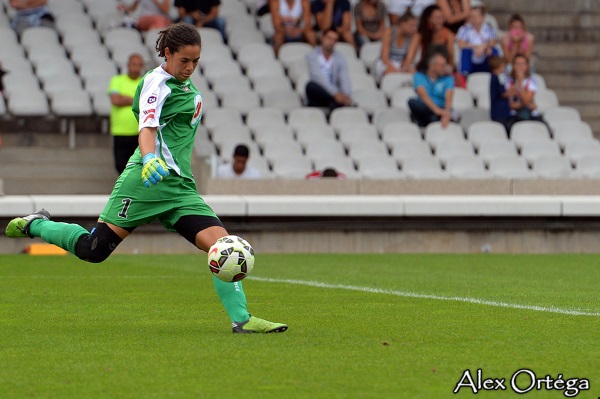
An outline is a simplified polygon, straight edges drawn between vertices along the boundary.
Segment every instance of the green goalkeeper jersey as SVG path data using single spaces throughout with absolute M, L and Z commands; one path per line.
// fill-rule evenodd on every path
M 171 171 L 184 178 L 193 180 L 191 161 L 196 131 L 202 115 L 202 98 L 200 93 L 193 85 L 189 79 L 184 82 L 179 81 L 159 66 L 145 74 L 137 88 L 134 98 L 132 109 L 139 123 L 139 130 L 145 127 L 157 128 L 156 145 L 155 155 L 163 160 Z M 142 156 L 139 146 L 128 162 L 142 164 Z

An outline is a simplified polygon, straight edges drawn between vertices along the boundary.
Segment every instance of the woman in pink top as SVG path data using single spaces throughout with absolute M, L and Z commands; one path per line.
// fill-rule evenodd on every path
M 501 37 L 501 43 L 505 59 L 507 63 L 511 63 L 516 54 L 523 54 L 529 59 L 531 59 L 532 51 L 534 43 L 534 35 L 527 31 L 526 25 L 522 17 L 518 14 L 513 14 L 510 19 L 507 32 Z

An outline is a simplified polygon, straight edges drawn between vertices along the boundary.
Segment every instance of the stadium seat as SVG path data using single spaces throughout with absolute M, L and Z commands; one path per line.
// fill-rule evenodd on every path
M 426 141 L 427 141 L 435 148 L 439 142 L 444 141 L 450 140 L 454 140 L 463 141 L 465 137 L 461 126 L 454 122 L 450 122 L 446 128 L 442 128 L 441 122 L 433 122 L 428 125 L 425 130 L 424 137 Z
M 467 77 L 467 89 L 473 96 L 477 103 L 479 108 L 481 99 L 488 98 L 487 103 L 489 104 L 490 91 L 490 87 L 491 73 L 487 72 L 476 72 L 474 73 L 470 73 Z M 490 108 L 489 107 L 481 107 L 484 108 Z
M 277 108 L 281 110 L 286 114 L 302 106 L 301 100 L 299 96 L 295 91 L 288 89 L 281 89 L 276 91 L 272 91 L 265 94 L 263 98 L 264 106 Z
M 554 132 L 554 124 L 562 122 L 576 122 L 581 121 L 581 117 L 577 109 L 572 107 L 562 106 L 548 108 L 544 114 L 544 119 L 549 126 Z
M 473 146 L 469 141 L 463 140 L 464 141 L 454 140 L 451 139 L 446 141 L 439 141 L 435 149 L 435 154 L 438 159 L 444 164 L 449 160 L 453 158 L 464 157 L 468 158 L 475 155 Z
M 299 126 L 295 128 L 296 138 L 300 143 L 304 145 L 309 142 L 314 141 L 324 140 L 331 141 L 336 139 L 334 130 L 331 126 L 324 124 L 316 124 L 314 125 L 305 125 Z
M 474 100 L 472 94 L 468 90 L 461 88 L 455 88 L 453 98 L 452 105 L 453 109 L 454 109 L 460 113 L 467 109 L 471 109 L 475 107 Z
M 253 81 L 260 78 L 275 77 L 281 77 L 286 78 L 285 71 L 283 65 L 279 61 L 275 59 L 270 59 L 269 58 L 262 60 L 258 61 L 251 66 L 253 67 L 246 70 L 246 75 Z
M 529 169 L 527 162 L 524 158 L 514 155 L 509 155 L 490 159 L 488 165 L 489 172 L 495 177 L 509 179 L 534 179 L 538 177 L 537 173 Z
M 427 158 L 432 156 L 432 152 L 431 148 L 427 142 L 423 141 L 407 141 L 401 142 L 392 143 L 391 148 L 392 156 L 402 164 L 403 160 L 415 157 L 423 158 L 423 157 Z M 439 163 L 439 159 L 437 162 Z
M 600 157 L 596 156 L 587 156 L 589 157 L 584 157 L 577 160 L 576 165 L 576 169 L 583 177 L 596 178 L 600 178 Z
M 239 51 L 237 55 L 237 60 L 241 65 L 244 69 L 248 69 L 252 65 L 263 60 L 273 59 L 274 60 L 276 59 L 274 51 L 272 46 L 266 43 L 249 43 L 242 46 Z
M 358 59 L 356 48 L 352 45 L 351 44 L 339 41 L 340 42 L 337 42 L 335 46 L 335 50 L 341 53 L 346 59 L 347 60 Z
M 38 88 L 37 90 L 29 89 L 31 90 L 11 93 L 8 103 L 8 109 L 11 114 L 17 117 L 34 117 L 47 116 L 50 112 L 48 100 L 45 94 Z
M 223 124 L 234 124 L 238 125 L 243 126 L 243 120 L 241 112 L 235 108 L 222 107 L 220 108 L 215 108 L 207 109 L 203 111 L 203 116 L 202 121 L 209 131 L 211 131 Z
M 510 134 L 510 139 L 515 142 L 519 150 L 526 141 L 535 140 L 541 140 L 545 139 L 550 140 L 550 133 L 547 127 L 544 123 L 536 121 L 521 121 L 514 124 L 511 129 Z
M 515 157 L 519 156 L 514 142 L 510 141 L 506 138 L 500 139 L 494 139 L 484 140 L 478 143 L 478 155 L 486 162 L 499 158 Z
M 335 108 L 331 113 L 329 123 L 337 130 L 345 125 L 369 124 L 369 120 L 367 114 L 365 110 L 359 108 L 347 107 Z
M 93 110 L 95 115 L 102 117 L 109 117 L 111 109 L 111 102 L 109 97 L 106 92 L 97 92 L 95 93 L 91 93 L 91 97 Z
M 418 126 L 410 122 L 392 122 L 385 126 L 385 127 L 382 131 L 382 140 L 389 144 L 393 145 L 398 142 L 411 141 L 422 141 L 422 137 L 421 132 Z
M 265 143 L 263 147 L 263 155 L 267 158 L 272 161 L 279 159 L 286 159 L 298 156 L 303 156 L 302 146 L 296 141 L 290 138 L 282 138 Z
M 272 124 L 268 125 L 260 125 L 253 129 L 255 140 L 262 148 L 269 142 L 281 139 L 290 140 L 294 140 L 294 133 L 292 128 L 286 125 Z
M 402 87 L 396 89 L 393 93 L 390 101 L 391 107 L 405 110 L 409 111 L 408 102 L 409 99 L 417 97 L 417 94 L 413 88 Z
M 306 151 L 306 156 L 313 160 L 321 158 L 332 157 L 346 158 L 345 151 L 341 143 L 335 140 L 319 139 L 320 140 L 310 141 L 306 142 L 304 146 Z
M 375 126 L 368 124 L 364 125 L 354 125 L 342 126 L 338 131 L 339 140 L 346 145 L 358 141 L 366 140 L 379 142 L 379 138 L 377 130 Z
M 577 177 L 579 174 L 574 171 L 569 160 L 562 156 L 549 156 L 537 158 L 532 164 L 532 168 L 540 177 L 552 179 Z
M 538 91 L 541 90 L 545 90 L 547 89 L 547 85 L 545 79 L 541 74 L 537 73 L 531 73 L 532 77 L 536 80 Z
M 410 122 L 410 116 L 408 111 L 400 109 L 385 108 L 376 110 L 373 116 L 373 124 L 375 125 L 379 132 L 383 132 L 384 128 L 389 124 L 395 122 Z
M 359 58 L 369 70 L 372 70 L 374 64 L 376 60 L 380 57 L 381 51 L 381 41 L 377 41 L 375 42 L 368 42 L 363 44 L 360 49 L 359 54 Z
M 252 140 L 249 128 L 245 126 L 234 123 L 223 123 L 213 129 L 210 133 L 211 140 L 217 147 L 220 151 L 227 144 L 233 142 L 251 142 Z M 221 151 L 220 153 L 221 157 L 229 155 Z
M 288 115 L 288 124 L 297 130 L 300 126 L 321 125 L 327 125 L 327 122 L 325 114 L 322 109 L 318 108 L 310 107 L 304 107 L 291 110 Z
M 461 118 L 460 120 L 460 124 L 464 131 L 468 131 L 471 125 L 477 122 L 491 121 L 490 114 L 489 110 L 484 109 L 476 107 L 476 108 L 467 109 L 463 110 L 460 114 Z
M 246 76 L 239 74 L 241 75 L 224 75 L 215 77 L 212 81 L 212 90 L 218 97 L 222 99 L 226 94 L 230 92 L 245 91 L 252 91 L 252 88 L 250 82 Z
M 572 141 L 587 140 L 585 139 L 593 140 L 594 138 L 592 130 L 589 124 L 581 121 L 566 121 L 562 122 L 555 122 L 552 127 L 553 129 L 554 140 L 558 142 L 563 149 L 568 142 Z
M 535 94 L 534 100 L 537 107 L 537 111 L 541 114 L 545 114 L 546 110 L 555 108 L 559 106 L 558 98 L 556 94 L 553 90 L 547 89 L 538 89 Z
M 581 159 L 589 157 L 600 157 L 600 144 L 597 140 L 593 140 L 583 139 L 585 140 L 570 141 L 566 143 L 564 150 L 564 156 L 570 159 L 572 162 L 577 163 Z
M 256 108 L 249 111 L 246 118 L 246 125 L 253 131 L 262 126 L 285 126 L 286 123 L 284 113 L 280 109 L 276 108 L 266 107 L 261 108 Z
M 296 154 L 296 155 L 285 158 L 278 158 L 271 161 L 274 171 L 279 178 L 303 179 L 313 170 L 312 161 L 305 156 Z
M 279 48 L 278 58 L 283 64 L 286 68 L 292 63 L 296 61 L 301 61 L 306 63 L 306 55 L 314 49 L 308 44 L 301 42 L 291 42 L 289 43 L 285 43 Z
M 407 73 L 391 73 L 384 75 L 381 81 L 381 90 L 385 93 L 388 98 L 392 98 L 394 91 L 399 88 L 413 88 L 413 74 Z
M 59 90 L 49 94 L 49 98 L 51 103 L 51 110 L 56 116 L 63 117 L 76 117 L 89 116 L 93 115 L 93 110 L 90 98 L 87 92 L 80 89 L 65 89 Z
M 372 76 L 362 72 L 350 73 L 351 87 L 353 92 L 363 90 L 372 89 L 376 89 L 376 84 Z
M 355 158 L 360 173 L 364 178 L 375 179 L 397 179 L 407 177 L 404 173 L 400 171 L 396 162 L 396 161 L 388 156 L 367 155 L 359 158 Z
M 363 89 L 361 90 L 353 91 L 351 97 L 355 104 L 360 108 L 366 111 L 369 115 L 373 115 L 377 110 L 384 109 L 388 107 L 386 95 L 381 91 L 377 89 Z
M 432 155 L 423 157 L 417 156 L 404 159 L 400 161 L 401 165 L 401 169 L 409 178 L 420 179 L 446 179 L 451 176 L 446 171 L 442 170 L 439 160 Z
M 467 156 L 463 155 L 445 160 L 445 170 L 453 177 L 464 179 L 485 179 L 490 177 L 489 173 L 485 168 L 483 160 L 475 155 Z
M 250 90 L 241 90 L 237 91 L 230 91 L 225 93 L 221 100 L 222 107 L 234 108 L 238 109 L 242 115 L 246 115 L 249 111 L 253 109 L 261 106 L 261 102 L 260 98 L 257 93 Z M 270 104 L 265 104 L 265 106 L 270 106 Z
M 524 143 L 521 148 L 521 156 L 525 158 L 528 162 L 533 163 L 536 159 L 544 157 L 560 156 L 561 154 L 559 146 L 556 141 L 550 141 L 545 139 L 543 140 L 531 140 Z
M 506 131 L 503 125 L 497 122 L 491 121 L 478 121 L 480 122 L 475 122 L 468 128 L 467 132 L 467 136 L 468 140 L 474 144 L 475 148 L 479 148 L 479 146 L 482 141 L 495 140 L 508 140 L 507 136 Z
M 348 148 L 349 156 L 354 159 L 362 158 L 368 155 L 378 156 L 383 158 L 389 156 L 389 151 L 386 145 L 382 141 L 369 139 L 363 139 L 361 140 L 356 140 L 349 143 Z
M 258 19 L 259 29 L 266 39 L 270 40 L 273 36 L 275 32 L 275 30 L 273 24 L 272 17 L 270 13 L 268 13 L 258 17 Z

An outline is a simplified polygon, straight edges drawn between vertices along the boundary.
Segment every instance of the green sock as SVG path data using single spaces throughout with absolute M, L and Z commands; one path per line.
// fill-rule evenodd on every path
M 75 254 L 75 247 L 79 238 L 83 235 L 89 233 L 86 229 L 76 224 L 71 224 L 46 220 L 38 219 L 33 221 L 30 226 L 29 231 L 33 236 L 41 238 L 48 243 L 56 245 L 73 254 Z
M 213 276 L 213 278 L 215 289 L 229 316 L 232 322 L 241 322 L 247 320 L 250 316 L 247 310 L 247 304 L 241 281 L 233 283 L 225 282 Z

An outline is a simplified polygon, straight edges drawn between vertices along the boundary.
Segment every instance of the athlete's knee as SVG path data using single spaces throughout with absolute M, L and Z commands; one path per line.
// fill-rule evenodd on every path
M 93 263 L 98 263 L 102 262 L 108 258 L 120 243 L 122 239 L 104 223 L 98 223 L 89 235 L 84 235 L 80 237 L 76 245 L 75 253 L 78 258 L 85 261 Z

